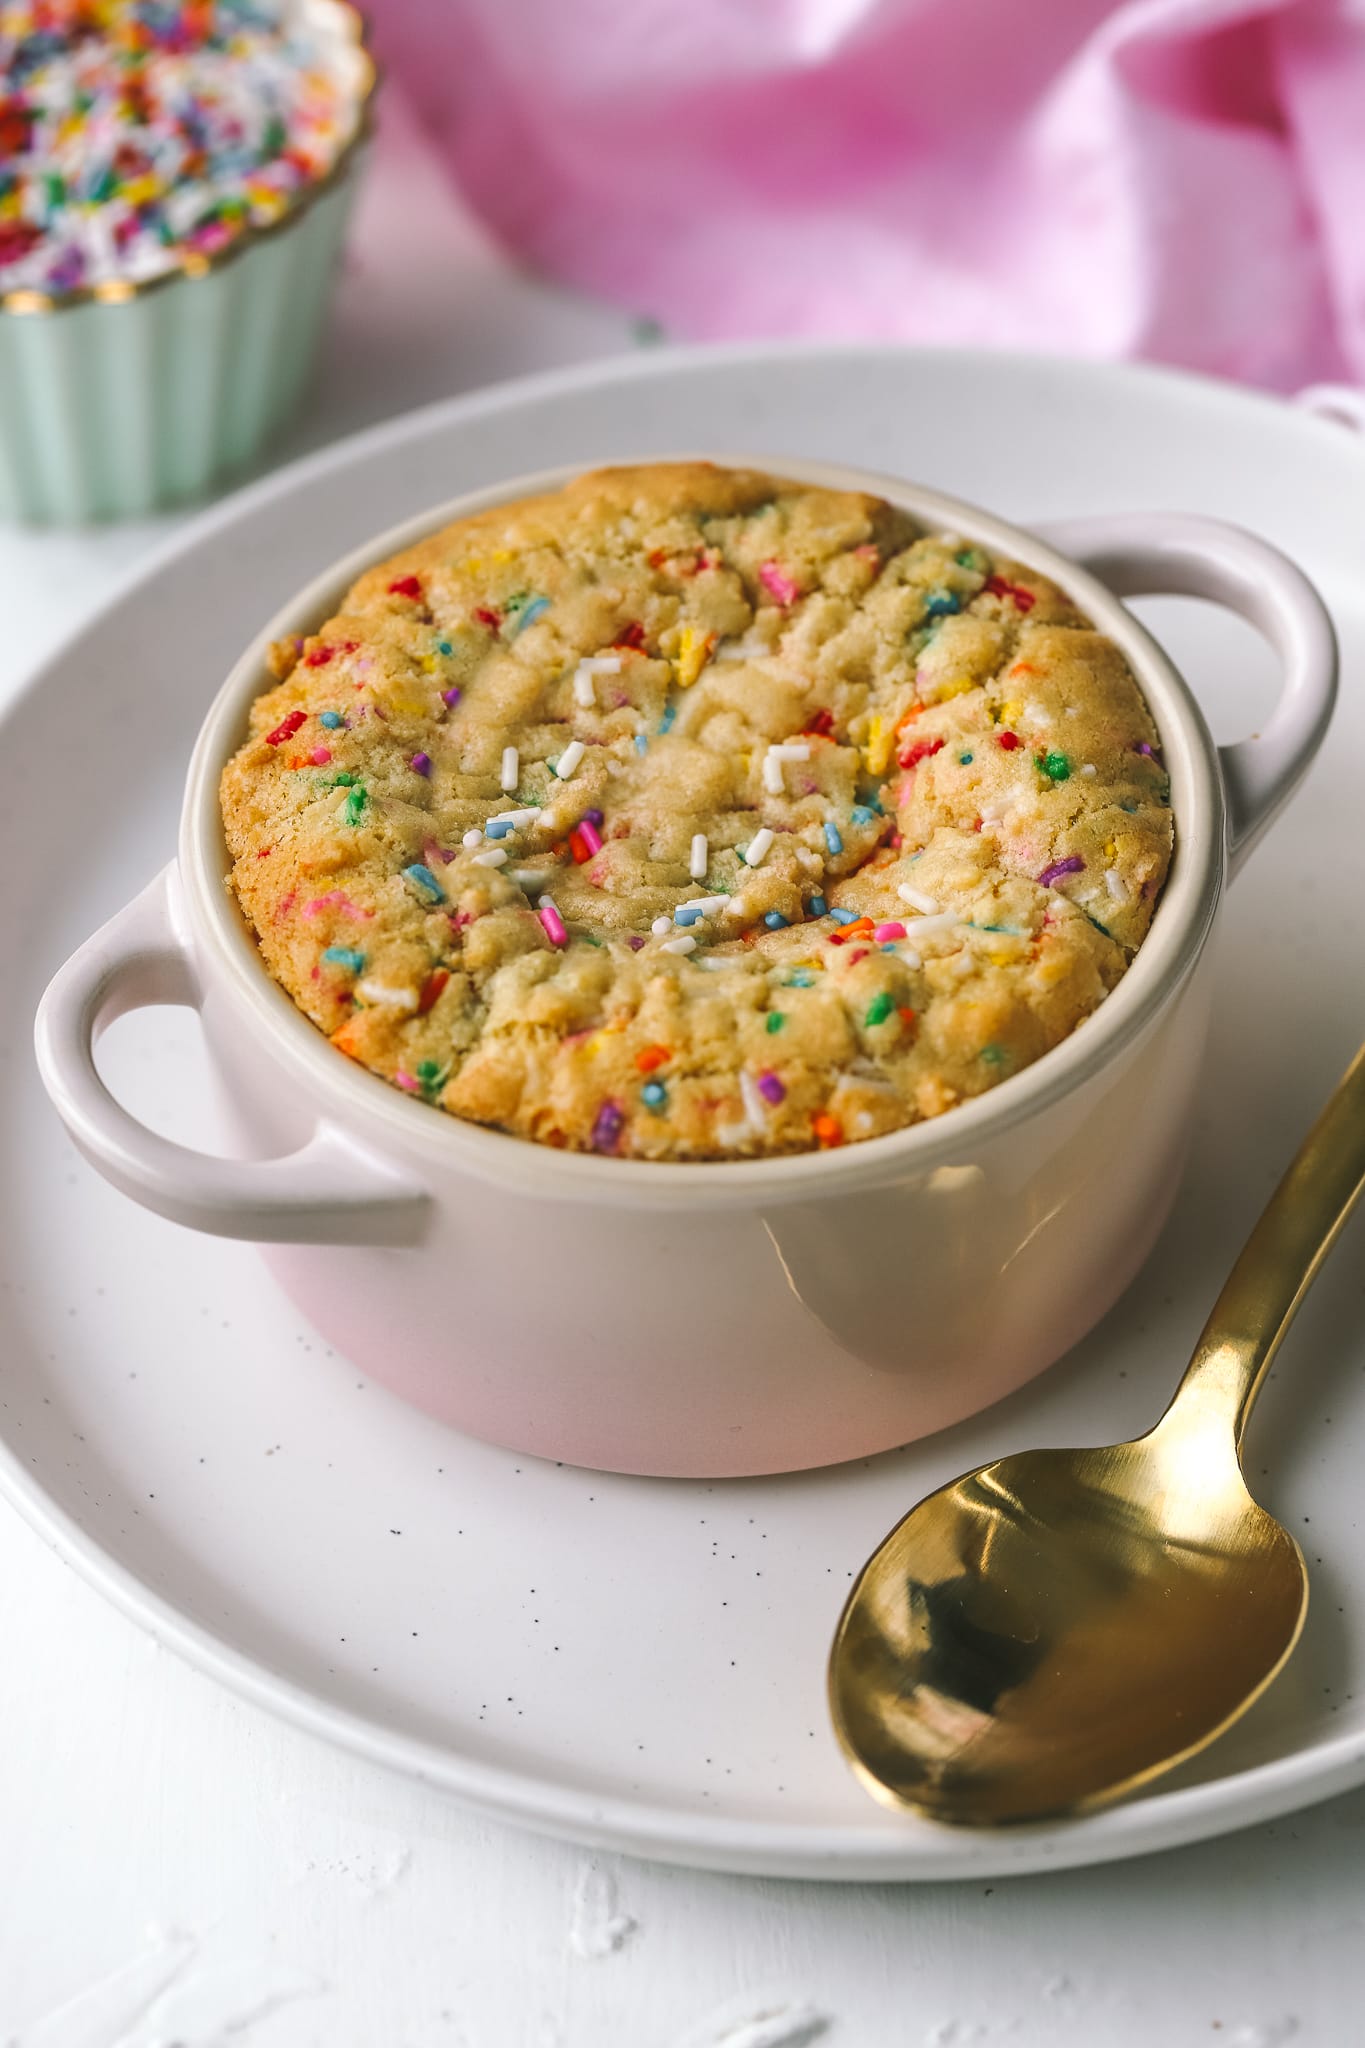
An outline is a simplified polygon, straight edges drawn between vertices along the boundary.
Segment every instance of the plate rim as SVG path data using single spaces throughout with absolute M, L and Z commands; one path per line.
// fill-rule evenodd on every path
M 114 1606 L 193 1667 L 305 1733 L 433 1787 L 479 1815 L 597 1847 L 716 1871 L 828 1881 L 947 1881 L 1096 1865 L 1206 1840 L 1324 1799 L 1365 1782 L 1365 1733 L 1332 1735 L 1222 1778 L 1148 1795 L 1071 1821 L 977 1834 L 912 1820 L 905 1836 L 876 1827 L 743 1820 L 569 1788 L 558 1780 L 471 1759 L 450 1747 L 396 1732 L 378 1717 L 344 1706 L 219 1638 L 102 1545 L 24 1463 L 8 1436 L 0 1433 L 0 1491 L 47 1546 Z M 774 362 L 811 364 L 873 358 L 981 374 L 1083 377 L 1119 393 L 1134 384 L 1157 387 L 1316 438 L 1358 464 L 1365 447 L 1338 425 L 1259 391 L 1164 366 L 1102 361 L 1046 353 L 803 340 L 652 348 L 513 379 L 408 410 L 303 456 L 207 507 L 148 553 L 120 589 L 86 612 L 31 670 L 0 711 L 1 736 L 111 613 L 141 601 L 166 570 L 257 510 L 312 482 L 437 430 L 553 397 L 694 369 L 753 370 Z

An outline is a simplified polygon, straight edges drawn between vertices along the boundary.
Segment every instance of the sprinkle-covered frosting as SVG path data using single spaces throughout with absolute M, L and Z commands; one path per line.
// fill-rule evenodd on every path
M 219 254 L 247 228 L 278 220 L 304 188 L 325 176 L 355 129 L 358 115 L 353 48 L 343 62 L 304 21 L 324 19 L 281 0 L 0 0 L 0 292 L 58 293 L 84 287 L 141 282 Z
M 1117 984 L 1147 929 L 1173 844 L 1168 786 L 1154 725 L 1123 657 L 1046 578 L 953 535 L 929 535 L 884 501 L 699 463 L 595 472 L 557 493 L 463 520 L 363 576 L 320 633 L 273 649 L 276 682 L 252 706 L 251 736 L 224 771 L 222 793 L 233 886 L 270 970 L 333 1044 L 416 1099 L 529 1139 L 616 1156 L 691 1160 L 807 1150 L 875 1136 L 936 1115 L 1008 1079 L 1066 1037 Z

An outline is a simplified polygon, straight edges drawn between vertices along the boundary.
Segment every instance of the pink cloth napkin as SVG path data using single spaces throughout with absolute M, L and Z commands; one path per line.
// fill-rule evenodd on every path
M 888 0 L 376 0 L 378 44 L 475 205 L 505 242 L 538 268 L 657 318 L 676 337 L 858 336 L 1035 347 L 1160 359 L 1277 388 L 1365 372 L 1365 8 L 1351 0 Z

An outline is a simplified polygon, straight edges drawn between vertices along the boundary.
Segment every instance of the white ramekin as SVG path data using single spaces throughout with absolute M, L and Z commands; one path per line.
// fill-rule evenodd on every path
M 287 15 L 317 39 L 354 109 L 353 128 L 327 175 L 302 189 L 276 221 L 246 229 L 217 255 L 183 253 L 175 267 L 142 282 L 117 281 L 55 293 L 26 289 L 0 293 L 0 515 L 35 523 L 68 524 L 141 515 L 195 498 L 254 459 L 293 411 L 311 368 L 368 137 L 377 72 L 365 44 L 365 21 L 349 0 L 287 0 Z
M 37 1017 L 42 1079 L 77 1145 L 106 1178 L 143 1205 L 198 1230 L 262 1242 L 276 1278 L 332 1345 L 376 1379 L 449 1423 L 519 1450 L 591 1466 L 662 1475 L 740 1475 L 789 1470 L 869 1454 L 946 1426 L 1015 1389 L 1075 1343 L 1112 1304 L 1142 1264 L 1173 1199 L 1197 1090 L 1209 1002 L 1210 940 L 1226 878 L 1289 795 L 1323 739 L 1335 695 L 1336 643 L 1324 606 L 1301 572 L 1265 542 L 1213 520 L 1148 514 L 1076 522 L 1039 539 L 960 502 L 885 477 L 801 462 L 808 480 L 878 491 L 933 528 L 950 529 L 1054 577 L 1129 657 L 1159 729 L 1177 823 L 1177 855 L 1147 938 L 1119 988 L 1068 1040 L 1018 1076 L 936 1120 L 834 1151 L 732 1163 L 661 1164 L 564 1153 L 466 1124 L 412 1101 L 337 1053 L 268 975 L 229 890 L 217 791 L 222 764 L 241 742 L 272 639 L 317 629 L 361 570 L 453 518 L 563 482 L 566 470 L 463 497 L 394 530 L 327 571 L 268 624 L 228 677 L 203 726 L 189 770 L 177 860 L 81 949 L 52 980 Z M 103 1087 L 92 1052 L 101 1028 L 124 1010 L 168 1001 L 198 1008 L 243 1158 L 192 1152 L 145 1129 Z M 1280 653 L 1285 677 L 1276 710 L 1255 736 L 1219 749 L 1171 661 L 1114 594 L 1181 592 L 1224 603 L 1262 629 Z

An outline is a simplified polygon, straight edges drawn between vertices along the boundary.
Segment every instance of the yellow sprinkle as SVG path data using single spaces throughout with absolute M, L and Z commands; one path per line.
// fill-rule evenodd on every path
M 958 677 L 939 687 L 934 694 L 933 702 L 945 702 L 976 687 L 972 677 Z
M 714 635 L 698 633 L 692 626 L 686 626 L 681 631 L 679 652 L 674 663 L 679 687 L 689 688 L 697 679 L 709 656 L 714 640 Z
M 867 767 L 870 774 L 878 777 L 884 774 L 888 768 L 894 735 L 885 725 L 880 715 L 876 715 L 871 719 L 865 753 Z
M 422 667 L 429 672 L 434 672 L 438 665 L 434 656 L 428 655 L 422 657 Z
M 511 563 L 515 558 L 514 553 L 506 549 L 494 550 L 492 558 L 493 562 L 500 566 Z
M 1012 726 L 1024 708 L 1019 700 L 1011 700 L 1000 707 L 1000 718 L 1006 724 Z

